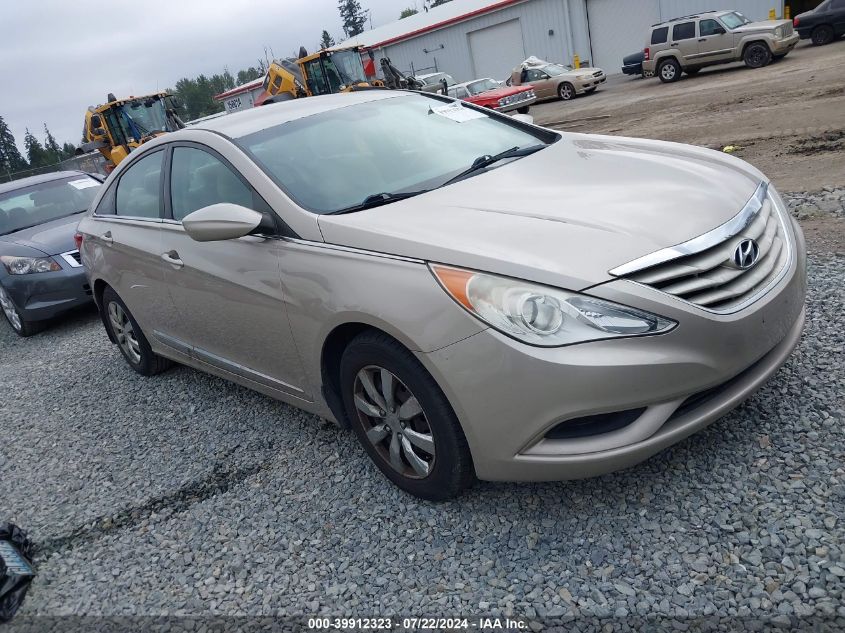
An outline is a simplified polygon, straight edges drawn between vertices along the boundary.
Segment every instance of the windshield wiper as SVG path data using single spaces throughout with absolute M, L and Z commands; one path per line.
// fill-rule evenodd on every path
M 427 189 L 417 191 L 394 193 L 385 192 L 369 195 L 360 203 L 347 207 L 326 213 L 326 215 L 335 215 L 355 212 L 375 207 L 410 198 L 428 191 Z
M 523 147 L 513 147 L 497 154 L 480 156 L 475 159 L 470 167 L 447 181 L 440 186 L 445 186 L 462 180 L 500 161 L 511 158 L 516 158 L 526 156 L 534 153 L 546 147 L 546 143 Z

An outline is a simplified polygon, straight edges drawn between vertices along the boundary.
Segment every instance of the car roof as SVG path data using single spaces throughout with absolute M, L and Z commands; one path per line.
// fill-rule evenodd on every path
M 707 11 L 699 12 L 695 14 L 677 17 L 657 23 L 652 25 L 652 28 L 664 26 L 683 20 L 689 20 L 714 17 L 735 12 L 731 10 L 709 10 Z
M 241 111 L 211 120 L 199 122 L 189 127 L 194 130 L 207 130 L 235 138 L 245 136 L 278 125 L 310 116 L 358 104 L 411 95 L 419 95 L 424 93 L 384 89 L 371 89 L 362 91 L 294 99 Z M 165 135 L 170 139 L 177 139 L 182 131 L 178 131 Z
M 475 79 L 465 82 L 454 84 L 449 88 L 451 89 L 459 87 L 465 87 L 470 84 L 476 83 L 481 81 L 489 80 L 499 82 L 495 79 L 488 77 L 483 78 Z
M 0 194 L 6 193 L 34 185 L 75 176 L 88 176 L 88 174 L 80 171 L 59 171 L 27 177 L 2 184 L 0 184 Z

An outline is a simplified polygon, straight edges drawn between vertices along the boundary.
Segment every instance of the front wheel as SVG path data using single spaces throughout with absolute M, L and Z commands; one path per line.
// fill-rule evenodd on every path
M 558 90 L 558 95 L 561 100 L 567 101 L 573 99 L 576 95 L 574 86 L 571 83 L 565 82 L 559 85 Z
M 340 382 L 345 409 L 358 439 L 369 456 L 386 477 L 403 490 L 424 499 L 441 500 L 453 497 L 474 480 L 474 471 L 467 442 L 449 402 L 433 378 L 413 355 L 397 341 L 383 333 L 367 332 L 355 338 L 343 353 L 340 369 Z
M 668 58 L 661 62 L 657 72 L 662 83 L 671 83 L 679 80 L 681 76 L 681 67 L 677 60 L 673 58 Z
M 140 327 L 122 300 L 112 288 L 108 287 L 103 292 L 102 301 L 106 316 L 106 325 L 125 359 L 132 369 L 143 376 L 150 376 L 160 373 L 172 365 L 171 361 L 154 353 Z
M 812 44 L 817 46 L 826 45 L 832 42 L 835 36 L 834 29 L 828 25 L 822 25 L 814 29 L 811 35 Z
M 759 43 L 752 43 L 745 50 L 743 58 L 745 64 L 750 68 L 761 68 L 772 62 L 772 55 L 770 49 L 765 44 Z
M 2 286 L 0 286 L 0 307 L 6 319 L 16 334 L 22 337 L 28 337 L 38 333 L 45 329 L 47 323 L 44 321 L 29 321 L 23 318 L 11 298 L 6 292 Z

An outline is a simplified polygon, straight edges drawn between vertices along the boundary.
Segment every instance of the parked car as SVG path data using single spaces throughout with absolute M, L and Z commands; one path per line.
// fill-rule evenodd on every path
M 481 106 L 504 112 L 516 111 L 521 114 L 527 114 L 530 107 L 536 100 L 535 92 L 531 87 L 507 86 L 491 78 L 485 78 L 454 85 L 449 89 L 448 95 Z
M 508 81 L 509 85 L 518 86 L 531 86 L 535 91 L 538 100 L 557 98 L 568 101 L 578 95 L 591 93 L 596 90 L 598 86 L 606 82 L 607 77 L 602 69 L 589 67 L 574 69 L 568 66 L 551 63 L 533 57 L 528 59 L 513 71 Z
M 141 146 L 116 168 L 80 225 L 81 253 L 110 338 L 136 372 L 150 376 L 176 361 L 237 382 L 353 429 L 364 450 L 392 482 L 415 495 L 436 500 L 454 495 L 476 477 L 487 480 L 546 480 L 588 477 L 634 465 L 709 424 L 746 399 L 784 363 L 803 332 L 806 277 L 803 235 L 769 180 L 754 167 L 724 153 L 669 142 L 553 132 L 492 111 L 456 107 L 433 95 L 395 91 L 368 91 L 300 100 L 234 114 L 159 137 Z
M 48 320 L 72 308 L 91 301 L 91 293 L 74 239 L 77 224 L 100 188 L 101 180 L 83 172 L 65 171 L 25 178 L 0 185 L 0 293 L 0 306 L 6 319 L 17 334 L 26 337 L 43 330 Z
M 793 25 L 801 39 L 810 39 L 814 45 L 823 45 L 828 44 L 845 34 L 845 0 L 826 0 L 813 10 L 794 16 Z
M 622 73 L 628 75 L 638 75 L 647 78 L 653 76 L 653 73 L 645 73 L 642 68 L 642 64 L 644 57 L 644 51 L 639 51 L 623 58 Z
M 706 66 L 742 61 L 750 68 L 758 68 L 768 65 L 773 59 L 785 57 L 800 40 L 790 20 L 772 20 L 753 22 L 737 11 L 713 11 L 674 19 L 653 26 L 650 35 L 649 44 L 644 50 L 643 70 L 657 74 L 663 83 L 676 82 L 683 72 L 693 76 Z
M 454 86 L 456 82 L 452 76 L 446 73 L 439 72 L 414 76 L 415 79 L 422 84 L 422 91 L 436 93 L 441 91 L 442 87 L 442 82 L 445 78 L 448 87 Z

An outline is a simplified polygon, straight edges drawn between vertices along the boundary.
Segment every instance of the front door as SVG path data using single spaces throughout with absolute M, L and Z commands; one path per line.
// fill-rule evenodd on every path
M 733 35 L 726 32 L 726 30 L 716 19 L 703 19 L 699 23 L 698 53 L 696 59 L 701 62 L 717 61 L 727 59 L 731 57 L 733 53 Z
M 204 146 L 192 144 L 173 145 L 166 184 L 166 217 L 162 225 L 162 263 L 165 281 L 178 313 L 178 322 L 171 324 L 170 331 L 161 333 L 170 340 L 164 342 L 176 346 L 186 346 L 197 361 L 233 375 L 295 396 L 311 400 L 304 391 L 302 369 L 292 337 L 283 296 L 279 267 L 279 254 L 285 243 L 271 236 L 249 235 L 238 239 L 209 242 L 195 242 L 183 229 L 181 220 L 191 212 L 214 203 L 229 202 L 259 211 L 272 213 L 267 205 L 241 176 L 220 156 Z

